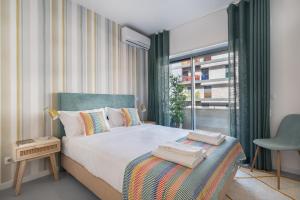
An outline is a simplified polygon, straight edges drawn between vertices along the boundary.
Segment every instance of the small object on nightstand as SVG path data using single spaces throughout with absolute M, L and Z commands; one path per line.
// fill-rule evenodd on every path
M 55 180 L 58 180 L 58 173 L 57 169 L 55 153 L 60 152 L 61 144 L 60 146 L 60 141 L 58 138 L 54 137 L 44 137 L 42 138 L 38 138 L 31 141 L 31 143 L 20 144 L 18 145 L 14 145 L 13 159 L 16 163 L 16 169 L 14 183 L 15 188 L 16 192 L 16 195 L 19 195 L 20 193 L 22 181 L 27 162 L 31 160 L 37 159 L 44 158 L 48 157 L 50 161 L 50 168 L 54 177 Z
M 35 141 L 46 141 L 52 138 L 51 136 L 43 136 L 45 137 L 40 137 L 35 139 Z
M 154 121 L 146 121 L 142 122 L 145 124 L 149 124 L 156 125 L 156 122 Z
M 25 140 L 20 140 L 16 142 L 17 147 L 18 146 L 32 143 L 35 141 L 32 139 L 27 139 Z

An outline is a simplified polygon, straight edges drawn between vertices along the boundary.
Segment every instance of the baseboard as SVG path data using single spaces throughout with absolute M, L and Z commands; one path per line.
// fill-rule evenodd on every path
M 300 169 L 296 169 L 292 168 L 282 167 L 282 171 L 289 174 L 293 175 L 300 176 Z
M 291 179 L 298 181 L 300 181 L 300 175 L 294 173 L 286 172 L 282 171 L 284 172 L 281 172 L 281 176 Z M 275 171 L 274 173 L 276 173 Z
M 293 175 L 300 176 L 300 170 L 298 167 L 297 169 L 285 166 L 281 166 L 281 171 L 285 173 Z M 276 170 L 276 166 L 274 164 L 273 167 L 274 165 L 273 169 L 274 171 Z
M 46 176 L 50 174 L 50 171 L 49 170 L 45 170 L 40 172 L 39 173 L 30 175 L 23 178 L 23 183 L 31 181 L 42 177 Z M 9 188 L 13 186 L 13 180 L 11 180 L 6 182 L 5 182 L 1 184 L 0 185 L 0 190 L 3 190 Z

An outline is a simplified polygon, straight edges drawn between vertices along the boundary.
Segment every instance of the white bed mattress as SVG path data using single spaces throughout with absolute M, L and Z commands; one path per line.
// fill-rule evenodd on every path
M 188 134 L 188 130 L 177 129 L 155 125 L 140 125 L 142 126 L 124 127 L 113 128 L 110 132 L 97 134 L 90 136 L 82 136 L 67 138 L 69 137 L 63 137 L 63 148 L 62 150 L 64 154 L 81 164 L 90 172 L 94 175 L 104 180 L 120 192 L 122 191 L 123 178 L 126 166 L 134 159 L 142 155 L 155 149 L 158 145 L 168 141 L 174 141 L 187 135 Z

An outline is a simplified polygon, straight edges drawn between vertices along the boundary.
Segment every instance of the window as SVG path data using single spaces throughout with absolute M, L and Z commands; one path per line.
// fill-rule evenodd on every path
M 209 73 L 208 69 L 201 69 L 201 74 L 202 72 L 201 76 L 201 80 L 208 80 L 209 78 Z
M 185 116 L 183 126 L 183 128 L 190 129 L 199 129 L 217 131 L 227 133 L 229 129 L 229 112 L 228 108 L 229 102 L 228 73 L 228 57 L 227 46 L 223 46 L 222 48 L 219 47 L 214 49 L 210 49 L 208 52 L 203 50 L 192 54 L 187 54 L 181 57 L 180 56 L 171 58 L 170 71 L 174 76 L 180 77 L 181 82 L 180 84 L 184 85 L 184 92 L 186 97 L 185 110 Z

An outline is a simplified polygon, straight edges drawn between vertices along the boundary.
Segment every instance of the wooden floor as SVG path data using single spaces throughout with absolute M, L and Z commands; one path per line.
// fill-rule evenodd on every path
M 293 180 L 288 178 L 282 177 L 281 182 L 282 183 L 280 192 L 276 188 L 277 186 L 276 177 L 272 174 L 266 172 L 258 171 L 250 172 L 250 170 L 246 168 L 239 169 L 234 181 L 226 197 L 226 200 L 293 200 L 300 199 L 300 181 Z M 0 199 L 3 200 L 76 200 L 97 200 L 97 197 L 94 195 L 71 176 L 65 172 L 60 174 L 60 180 L 55 182 L 54 183 L 52 175 L 45 177 L 26 183 L 22 184 L 22 194 L 16 198 L 14 190 L 10 189 L 0 191 Z
M 254 170 L 252 173 L 249 168 L 240 168 L 237 173 L 234 181 L 226 197 L 226 200 L 231 200 L 229 199 L 237 200 L 241 199 L 246 200 L 293 200 L 300 199 L 300 182 L 297 177 L 297 180 L 285 177 L 281 177 L 281 189 L 277 191 L 277 178 L 274 173 L 267 172 Z

